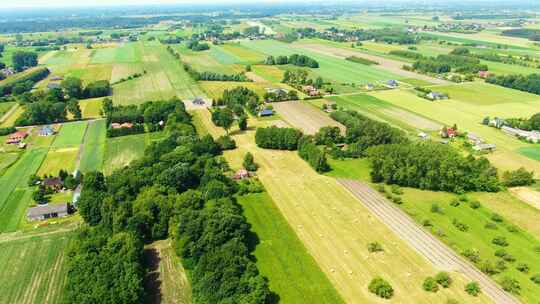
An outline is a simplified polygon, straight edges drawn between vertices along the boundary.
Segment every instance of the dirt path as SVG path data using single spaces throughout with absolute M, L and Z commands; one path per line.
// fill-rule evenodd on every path
M 357 181 L 342 179 L 337 180 L 344 186 L 397 235 L 420 253 L 438 267 L 443 269 L 459 271 L 472 280 L 479 283 L 483 292 L 496 303 L 504 304 L 511 303 L 519 303 L 519 301 L 509 294 L 505 292 L 493 281 L 455 253 L 432 235 L 424 230 L 418 225 L 407 215 L 366 184 Z
M 527 187 L 513 187 L 515 188 L 510 188 L 508 189 L 510 193 L 511 193 L 519 199 L 532 206 L 540 210 L 540 192 Z
M 402 68 L 405 62 L 364 53 L 357 51 L 350 50 L 319 44 L 311 44 L 308 43 L 304 44 L 297 44 L 298 47 L 315 52 L 325 55 L 344 59 L 350 56 L 354 56 L 374 61 L 380 64 L 372 67 L 380 69 L 408 78 L 413 78 L 437 84 L 451 84 L 448 81 L 404 70 Z
M 332 119 L 321 111 L 313 106 L 300 101 L 288 101 L 286 102 L 273 103 L 274 108 L 283 119 L 290 124 L 301 129 L 305 134 L 315 134 L 321 127 L 330 126 L 338 126 L 344 134 L 345 132 L 345 127 Z

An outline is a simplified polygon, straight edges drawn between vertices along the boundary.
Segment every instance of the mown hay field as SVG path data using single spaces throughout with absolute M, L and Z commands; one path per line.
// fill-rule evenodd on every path
M 63 295 L 62 291 L 66 280 L 66 274 L 65 251 L 70 239 L 70 234 L 64 233 L 22 238 L 18 240 L 6 241 L 0 241 L 0 269 L 2 269 L 2 274 L 0 277 L 0 303 L 4 304 L 19 303 L 60 303 Z
M 225 90 L 229 90 L 233 89 L 237 87 L 245 87 L 255 92 L 262 97 L 266 91 L 265 89 L 270 87 L 273 88 L 279 87 L 280 88 L 291 89 L 290 87 L 284 84 L 277 84 L 262 82 L 235 82 L 213 81 L 202 81 L 198 83 L 205 92 L 208 97 L 215 99 L 221 98 Z
M 107 130 L 106 119 L 94 121 L 89 123 L 87 133 L 83 147 L 81 158 L 80 166 L 79 170 L 83 173 L 93 171 L 97 171 L 101 170 L 103 163 L 106 139 L 106 128 Z
M 86 119 L 91 118 L 97 118 L 101 117 L 102 106 L 102 102 L 103 98 L 92 98 L 94 99 L 90 99 L 80 100 L 79 103 L 81 110 L 82 114 L 82 118 Z
M 37 174 L 40 176 L 49 175 L 58 176 L 59 170 L 64 170 L 68 172 L 68 173 L 72 173 L 75 168 L 75 164 L 79 150 L 79 147 L 67 147 L 69 148 L 50 149 L 48 153 Z
M 137 134 L 135 135 L 131 135 L 106 139 L 103 166 L 103 170 L 104 174 L 109 175 L 115 170 L 123 167 L 127 165 L 132 161 L 137 159 L 143 156 L 146 143 L 146 134 Z
M 238 202 L 244 210 L 244 215 L 251 226 L 251 230 L 256 233 L 258 240 L 254 253 L 259 271 L 268 278 L 271 291 L 277 293 L 281 303 L 342 303 L 343 301 L 335 289 L 303 245 L 267 193 L 258 193 L 238 196 Z
M 366 287 L 375 276 L 380 276 L 389 281 L 395 291 L 392 301 L 403 303 L 440 303 L 449 298 L 468 303 L 488 303 L 487 299 L 483 296 L 476 298 L 466 295 L 463 290 L 464 278 L 458 274 L 452 275 L 455 282 L 452 288 L 441 290 L 435 294 L 423 291 L 421 285 L 426 276 L 434 275 L 437 271 L 430 263 L 395 235 L 334 179 L 317 174 L 306 162 L 300 159 L 296 152 L 259 149 L 254 145 L 254 131 L 233 135 L 239 148 L 225 153 L 225 157 L 233 168 L 239 168 L 243 157 L 247 151 L 252 153 L 260 168 L 257 173 L 277 207 L 309 252 L 337 290 L 346 303 L 383 303 L 384 301 L 370 293 Z M 199 126 L 204 127 L 214 136 L 221 135 L 223 131 L 211 125 L 208 111 L 196 111 Z M 367 249 L 368 243 L 378 241 L 385 250 L 382 254 L 370 254 Z
M 12 108 L 17 103 L 13 102 L 4 102 L 0 103 L 0 118 Z

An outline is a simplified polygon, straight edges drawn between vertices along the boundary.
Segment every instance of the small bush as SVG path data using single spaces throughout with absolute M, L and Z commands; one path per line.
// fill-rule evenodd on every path
M 507 226 L 507 230 L 512 233 L 515 233 L 519 231 L 519 228 L 518 227 L 514 225 L 509 225 L 511 226 Z
M 491 221 L 492 220 L 495 222 L 503 222 L 503 217 L 500 215 L 496 213 L 493 213 L 491 217 Z
M 492 275 L 499 273 L 499 271 L 492 261 L 487 260 L 485 261 L 484 261 L 480 264 L 479 269 L 484 273 L 491 276 Z
M 427 277 L 424 281 L 422 286 L 425 291 L 432 292 L 437 292 L 439 288 L 438 289 L 437 281 L 432 277 Z
M 500 272 L 502 272 L 506 270 L 507 268 L 506 264 L 504 260 L 498 260 L 495 265 L 496 269 Z
M 394 184 L 392 185 L 391 186 L 391 192 L 394 194 L 399 195 L 403 194 L 403 192 L 399 186 Z
M 476 200 L 473 200 L 469 202 L 469 206 L 473 209 L 477 209 L 481 207 L 481 206 L 480 202 Z
M 393 201 L 391 202 L 395 202 L 394 203 L 399 205 L 403 203 L 402 198 L 398 196 L 393 196 L 391 200 Z
M 220 136 L 216 141 L 216 142 L 220 147 L 223 150 L 232 150 L 236 148 L 236 142 L 229 136 Z
M 519 282 L 515 279 L 508 277 L 504 277 L 501 281 L 500 283 L 502 287 L 504 290 L 513 294 L 519 295 L 520 294 L 520 290 L 521 288 Z
M 499 249 L 495 251 L 494 255 L 498 257 L 502 258 L 508 254 L 505 249 Z
M 465 290 L 469 295 L 476 296 L 480 294 L 481 290 L 481 289 L 478 283 L 476 282 L 471 282 L 465 285 Z
M 443 214 L 443 210 L 442 209 L 438 204 L 434 203 L 433 203 L 431 207 L 431 212 L 434 213 Z
M 499 246 L 506 247 L 509 245 L 505 237 L 501 236 L 496 236 L 498 237 L 493 238 L 492 243 Z
M 477 250 L 467 249 L 461 253 L 464 256 L 470 261 L 474 263 L 477 263 L 481 261 L 479 253 Z
M 433 226 L 432 222 L 428 219 L 424 219 L 422 222 L 422 225 L 425 227 L 429 227 Z
M 456 219 L 453 219 L 453 225 L 460 231 L 464 232 L 468 231 L 469 228 L 468 225 L 464 224 L 465 223 L 460 222 Z
M 440 285 L 444 288 L 448 288 L 452 284 L 452 280 L 449 274 L 445 272 L 439 272 L 435 277 L 435 279 L 439 285 Z
M 381 193 L 386 193 L 386 189 L 384 184 L 380 183 L 382 184 L 377 184 L 376 186 L 376 190 Z
M 451 200 L 450 205 L 450 206 L 454 207 L 458 207 L 460 205 L 460 201 L 459 200 L 454 198 L 454 199 Z
M 368 287 L 368 290 L 372 293 L 382 298 L 386 299 L 390 299 L 393 295 L 394 292 L 393 289 L 389 283 L 383 279 L 379 277 L 375 277 L 370 283 Z
M 520 263 L 516 266 L 516 270 L 517 270 L 524 273 L 528 273 L 530 269 L 528 265 L 529 264 L 524 263 Z
M 497 229 L 497 225 L 495 223 L 489 222 L 485 224 L 484 228 L 492 230 L 496 230 Z
M 368 251 L 372 253 L 375 252 L 379 252 L 384 251 L 381 244 L 377 242 L 372 242 L 368 244 Z
M 532 282 L 536 283 L 534 284 L 539 284 L 540 286 L 540 274 L 536 274 L 534 275 L 530 278 Z
M 509 262 L 511 263 L 516 261 L 516 258 L 510 254 L 505 255 L 504 257 L 502 257 L 504 261 Z
M 469 200 L 467 196 L 462 194 L 463 195 L 459 195 L 458 200 L 459 198 L 459 201 L 463 202 L 467 202 Z

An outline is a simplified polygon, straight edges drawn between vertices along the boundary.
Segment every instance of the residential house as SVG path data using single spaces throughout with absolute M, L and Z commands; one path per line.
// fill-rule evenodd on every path
M 492 151 L 496 149 L 496 145 L 494 144 L 489 144 L 481 143 L 483 144 L 478 144 L 474 146 L 473 145 L 473 150 L 478 151 Z
M 27 220 L 32 221 L 43 220 L 51 218 L 65 217 L 68 216 L 68 205 L 64 203 L 65 204 L 51 205 L 46 205 L 29 208 L 27 212 Z
M 28 132 L 22 131 L 18 131 L 14 133 L 10 135 L 9 135 L 6 141 L 7 144 L 18 144 L 23 140 L 29 135 Z
M 433 91 L 427 94 L 426 93 L 426 97 L 431 100 L 439 100 L 448 99 L 448 96 L 445 94 L 437 92 L 433 92 Z
M 43 180 L 43 184 L 45 187 L 53 189 L 55 191 L 59 191 L 63 188 L 63 184 L 62 180 L 58 177 L 54 177 L 50 178 L 46 178 Z
M 38 133 L 39 136 L 51 136 L 55 134 L 55 130 L 50 126 L 45 126 L 41 128 Z
M 490 76 L 490 72 L 488 71 L 479 71 L 478 73 L 478 77 L 482 78 L 486 78 Z
M 442 138 L 454 138 L 457 134 L 457 132 L 452 128 L 446 128 L 446 131 L 444 127 L 439 133 Z
M 241 169 L 240 171 L 239 169 L 233 177 L 234 180 L 240 180 L 245 179 L 250 177 L 250 175 L 248 171 L 244 169 Z
M 397 81 L 395 80 L 389 80 L 385 82 L 384 85 L 389 88 L 397 88 L 399 85 Z
M 489 120 L 489 126 L 491 126 L 497 128 L 502 128 L 506 123 L 507 122 L 503 119 L 495 117 L 495 118 Z
M 205 105 L 205 102 L 203 98 L 201 97 L 197 97 L 191 102 L 195 105 L 197 105 L 201 106 Z

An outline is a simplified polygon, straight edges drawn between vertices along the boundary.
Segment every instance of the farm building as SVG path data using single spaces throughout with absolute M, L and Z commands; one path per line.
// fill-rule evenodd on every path
M 260 118 L 261 117 L 263 117 L 272 116 L 274 114 L 273 110 L 269 109 L 265 109 L 263 110 L 259 113 Z
M 489 120 L 489 126 L 491 126 L 497 128 L 502 128 L 506 123 L 507 122 L 503 119 L 495 117 L 495 118 Z
M 43 220 L 51 218 L 65 217 L 68 216 L 68 205 L 64 203 L 65 204 L 52 205 L 48 205 L 33 207 L 28 209 L 27 214 L 27 220 L 32 221 Z
M 203 98 L 201 97 L 197 97 L 191 102 L 195 105 L 201 105 L 199 106 L 205 105 L 205 102 Z
M 240 169 L 242 170 L 238 170 L 233 177 L 234 180 L 240 180 L 245 179 L 250 177 L 250 175 L 248 171 L 244 169 Z
M 473 133 L 468 133 L 467 136 L 468 141 L 472 144 L 477 145 L 482 144 L 484 142 L 482 138 Z
M 426 95 L 427 98 L 433 101 L 435 100 L 439 100 L 448 99 L 448 96 L 445 94 L 437 92 L 431 92 Z
M 22 131 L 18 131 L 8 136 L 7 140 L 6 141 L 7 144 L 18 144 L 23 140 L 29 135 L 28 132 Z
M 117 123 L 113 123 L 111 124 L 111 128 L 116 129 L 128 128 L 132 128 L 133 126 L 133 124 L 132 123 L 128 123 L 126 122 L 121 124 Z
M 43 180 L 43 185 L 56 191 L 62 190 L 63 184 L 62 180 L 58 177 L 55 177 L 51 178 L 47 178 Z
M 492 151 L 496 149 L 496 145 L 494 144 L 478 144 L 474 146 L 473 145 L 473 150 L 478 151 Z
M 482 78 L 486 78 L 490 76 L 490 72 L 488 71 L 479 71 L 478 73 L 478 77 Z
M 61 87 L 59 83 L 49 83 L 47 86 L 47 88 L 51 90 L 54 89 L 60 89 Z
M 278 95 L 288 94 L 288 90 L 281 88 L 265 88 L 266 92 Z
M 500 129 L 504 132 L 509 135 L 521 138 L 533 143 L 539 143 L 540 141 L 540 132 L 538 131 L 527 131 L 507 126 L 504 126 Z
M 39 136 L 51 136 L 55 134 L 55 133 L 54 129 L 50 126 L 45 126 L 41 128 L 38 133 Z
M 425 139 L 424 140 L 429 138 L 429 135 L 424 132 L 420 132 L 419 134 L 418 132 L 418 137 L 420 137 L 421 139 Z

